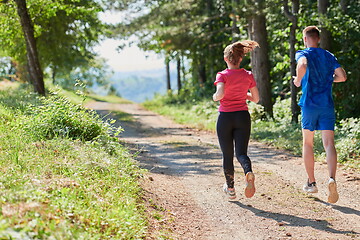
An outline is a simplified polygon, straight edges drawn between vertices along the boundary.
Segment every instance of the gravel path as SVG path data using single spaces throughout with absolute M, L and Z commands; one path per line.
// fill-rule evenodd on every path
M 134 122 L 118 122 L 125 130 L 120 137 L 128 147 L 139 153 L 136 158 L 142 167 L 149 170 L 143 182 L 149 214 L 160 212 L 162 216 L 153 218 L 148 239 L 164 239 L 171 235 L 173 239 L 209 239 L 213 240 L 270 239 L 360 239 L 360 173 L 339 168 L 337 178 L 340 200 L 335 204 L 327 203 L 326 189 L 327 175 L 326 163 L 316 162 L 316 171 L 319 193 L 312 195 L 305 195 L 301 189 L 306 177 L 302 159 L 282 151 L 276 150 L 260 143 L 251 141 L 248 154 L 252 160 L 255 175 L 257 192 L 253 198 L 248 199 L 243 196 L 244 178 L 240 164 L 236 164 L 236 184 L 237 198 L 233 201 L 228 201 L 221 188 L 224 182 L 221 164 L 221 155 L 215 133 L 200 131 L 181 125 L 147 110 L 136 104 L 114 104 L 103 102 L 92 102 L 86 105 L 104 115 L 110 113 L 109 117 L 116 119 L 116 115 L 112 115 L 111 112 L 118 111 L 129 113 L 135 118 Z

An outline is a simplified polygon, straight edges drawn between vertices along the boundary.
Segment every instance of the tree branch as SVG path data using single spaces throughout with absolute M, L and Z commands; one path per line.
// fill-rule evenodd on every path
M 296 18 L 294 14 L 290 12 L 288 4 L 288 0 L 284 0 L 283 3 L 284 13 L 287 18 L 292 22 L 295 22 L 296 20 Z

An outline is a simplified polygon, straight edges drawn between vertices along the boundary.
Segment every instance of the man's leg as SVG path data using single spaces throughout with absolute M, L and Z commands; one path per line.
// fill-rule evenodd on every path
M 323 130 L 322 133 L 322 139 L 324 148 L 326 152 L 326 160 L 328 165 L 329 177 L 335 179 L 336 172 L 337 166 L 337 155 L 335 147 L 334 138 L 334 131 L 330 130 Z
M 303 158 L 306 171 L 308 176 L 309 182 L 310 183 L 315 182 L 314 169 L 314 164 L 315 166 L 314 159 L 313 145 L 314 139 L 314 135 L 315 131 L 311 131 L 307 129 L 303 129 L 302 131 L 303 135 Z
M 337 164 L 337 155 L 335 147 L 334 138 L 334 131 L 330 130 L 324 130 L 323 129 L 322 134 L 323 145 L 326 152 L 326 158 L 328 166 L 329 176 L 330 178 L 328 184 L 329 193 L 328 196 L 328 202 L 331 203 L 335 203 L 338 201 L 339 197 L 335 180 Z

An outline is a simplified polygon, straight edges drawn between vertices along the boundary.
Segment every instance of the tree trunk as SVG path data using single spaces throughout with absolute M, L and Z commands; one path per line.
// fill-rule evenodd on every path
M 347 12 L 348 0 L 340 0 L 340 5 L 343 12 L 346 13 Z
M 203 87 L 206 81 L 206 71 L 205 62 L 202 60 L 200 60 L 200 63 L 198 67 L 199 82 L 201 87 Z
M 181 69 L 182 73 L 182 78 L 183 78 L 182 80 L 184 84 L 186 80 L 186 73 L 184 56 L 182 54 L 181 56 L 181 60 L 182 64 L 181 67 L 182 65 Z
M 321 20 L 325 18 L 326 18 L 327 10 L 329 6 L 329 0 L 318 0 L 318 12 L 320 16 L 320 21 L 319 21 L 321 32 L 320 47 L 322 48 L 330 51 L 331 49 L 331 41 L 332 37 L 330 31 L 327 30 L 324 26 L 324 20 Z
M 177 58 L 177 79 L 178 93 L 180 92 L 182 86 L 181 85 L 181 60 L 179 56 Z
M 204 83 L 209 79 L 208 76 L 213 76 L 215 75 L 213 66 L 215 65 L 215 60 L 219 56 L 215 56 L 215 51 L 214 47 L 209 44 L 208 44 L 207 48 L 208 49 L 203 51 L 200 62 L 200 67 L 199 71 L 200 79 L 201 82 Z M 207 0 L 206 3 L 206 15 L 208 18 L 212 18 L 214 16 L 215 12 L 215 1 L 213 0 Z M 208 25 L 208 31 L 211 33 L 214 31 L 214 21 L 213 23 L 212 19 Z M 209 34 L 209 38 L 210 42 L 215 42 L 215 40 L 213 35 L 214 34 Z M 206 85 L 202 84 L 201 86 L 205 86 Z
M 292 0 L 292 10 L 290 13 L 288 6 L 288 1 L 286 0 L 284 2 L 284 12 L 287 17 L 291 22 L 290 33 L 289 41 L 290 45 L 290 49 L 289 53 L 290 57 L 290 68 L 291 76 L 296 76 L 296 62 L 295 57 L 296 49 L 295 51 L 296 37 L 297 23 L 298 19 L 297 18 L 297 14 L 299 10 L 299 0 Z M 298 117 L 300 113 L 300 109 L 297 103 L 297 96 L 298 90 L 296 86 L 295 86 L 293 82 L 293 78 L 291 77 L 290 81 L 291 97 L 291 106 L 292 118 L 292 122 L 297 123 L 298 123 Z
M 56 70 L 56 66 L 53 66 L 52 69 L 52 81 L 53 85 L 56 85 L 56 75 L 57 71 Z
M 251 52 L 251 61 L 252 71 L 258 87 L 260 96 L 260 103 L 264 108 L 267 115 L 271 117 L 273 116 L 273 109 L 271 88 L 270 79 L 270 64 L 268 55 L 269 49 L 267 40 L 266 19 L 265 14 L 259 13 L 261 14 L 254 14 L 251 16 L 249 16 L 249 34 L 251 39 L 259 43 L 260 47 Z
M 237 26 L 237 22 L 238 14 L 236 9 L 237 9 L 239 2 L 239 0 L 232 0 L 232 11 L 233 11 L 231 16 L 232 22 L 231 33 L 232 31 L 232 42 L 234 42 L 238 41 L 238 35 L 240 32 L 238 27 Z
M 34 86 L 34 91 L 42 95 L 45 95 L 45 90 L 43 76 L 43 72 L 42 72 L 39 60 L 38 55 L 34 33 L 34 29 L 27 9 L 25 0 L 15 0 L 17 6 L 17 10 L 20 20 L 26 44 L 28 65 L 29 67 L 29 73 L 31 81 Z
M 170 70 L 170 62 L 169 57 L 167 57 L 165 58 L 166 72 L 166 78 L 167 86 L 167 90 L 171 90 L 171 85 Z

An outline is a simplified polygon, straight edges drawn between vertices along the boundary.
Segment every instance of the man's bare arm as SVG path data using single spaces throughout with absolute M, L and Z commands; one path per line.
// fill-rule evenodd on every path
M 346 73 L 344 69 L 340 67 L 335 69 L 334 78 L 334 82 L 345 82 L 347 79 Z
M 307 61 L 306 57 L 301 57 L 298 61 L 297 67 L 296 68 L 296 72 L 297 76 L 294 76 L 294 78 L 293 82 L 296 87 L 300 87 L 301 85 L 301 81 L 304 76 L 306 72 L 307 66 Z

